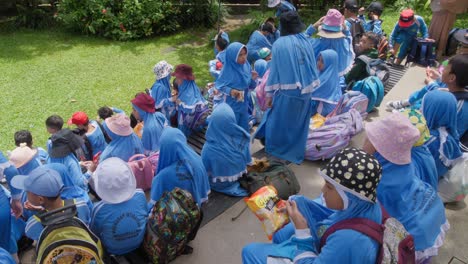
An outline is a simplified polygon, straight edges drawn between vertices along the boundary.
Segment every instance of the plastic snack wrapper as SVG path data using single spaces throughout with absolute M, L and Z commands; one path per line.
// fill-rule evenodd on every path
M 251 195 L 251 197 L 243 198 L 249 208 L 257 217 L 262 223 L 264 231 L 265 231 L 270 241 L 274 233 L 288 223 L 289 223 L 289 218 L 286 212 L 278 210 L 286 206 L 286 202 L 280 199 L 277 194 L 277 190 L 272 186 L 268 185 L 261 188 Z

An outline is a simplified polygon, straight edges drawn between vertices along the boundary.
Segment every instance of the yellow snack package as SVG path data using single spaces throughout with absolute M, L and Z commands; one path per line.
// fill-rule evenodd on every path
M 280 212 L 279 209 L 286 206 L 286 202 L 280 199 L 277 195 L 277 190 L 273 186 L 269 185 L 263 187 L 258 190 L 250 197 L 244 198 L 244 200 L 249 208 L 257 217 L 262 223 L 264 231 L 265 231 L 270 241 L 274 233 L 288 223 L 289 223 L 289 218 L 286 212 Z

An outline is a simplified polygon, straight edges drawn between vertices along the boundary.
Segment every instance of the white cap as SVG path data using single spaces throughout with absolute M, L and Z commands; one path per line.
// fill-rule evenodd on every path
M 277 6 L 281 1 L 282 0 L 268 0 L 268 7 L 272 8 Z

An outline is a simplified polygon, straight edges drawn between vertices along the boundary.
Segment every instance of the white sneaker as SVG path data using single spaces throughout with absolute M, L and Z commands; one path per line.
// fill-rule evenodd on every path
M 391 101 L 386 104 L 386 110 L 392 112 L 390 111 L 402 109 L 410 105 L 408 101 L 406 100 L 401 100 L 399 101 Z

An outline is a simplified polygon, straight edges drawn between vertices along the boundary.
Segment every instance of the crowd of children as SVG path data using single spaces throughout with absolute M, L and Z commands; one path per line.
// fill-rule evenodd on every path
M 216 58 L 208 64 L 215 81 L 207 91 L 214 104 L 212 113 L 196 82 L 192 67 L 186 64 L 174 66 L 163 60 L 154 65 L 155 82 L 151 89 L 138 94 L 130 100 L 132 117 L 115 108 L 103 107 L 98 110 L 99 120 L 90 120 L 85 112 L 75 112 L 66 124 L 76 129 L 63 128 L 64 122 L 60 116 L 53 114 L 45 122 L 47 130 L 51 135 L 46 150 L 34 146 L 31 133 L 23 129 L 14 134 L 16 147 L 7 157 L 0 152 L 0 168 L 6 177 L 9 189 L 0 188 L 0 258 L 9 258 L 5 250 L 17 258 L 17 241 L 23 236 L 38 241 L 43 227 L 37 215 L 62 207 L 71 199 L 76 204 L 78 217 L 98 236 L 109 254 L 122 255 L 137 249 L 143 240 L 148 213 L 165 192 L 177 187 L 190 191 L 198 207 L 207 201 L 211 190 L 233 196 L 247 196 L 248 192 L 241 187 L 238 181 L 247 171 L 247 166 L 251 163 L 250 142 L 252 138 L 260 139 L 265 145 L 266 152 L 276 157 L 298 164 L 303 161 L 311 117 L 317 113 L 326 116 L 334 109 L 345 91 L 346 85 L 368 77 L 365 63 L 356 58 L 356 54 L 377 58 L 377 48 L 382 36 L 382 4 L 374 1 L 369 5 L 367 19 L 354 0 L 346 0 L 344 16 L 337 9 L 330 9 L 326 15 L 306 29 L 293 5 L 287 1 L 269 0 L 268 7 L 276 7 L 280 23 L 277 29 L 273 18 L 269 18 L 252 35 L 248 43 L 231 42 L 226 32 L 219 32 L 215 39 Z M 344 149 L 328 162 L 319 173 L 325 180 L 322 204 L 299 195 L 291 197 L 285 208 L 292 222 L 275 233 L 272 244 L 248 244 L 241 254 L 244 263 L 336 263 L 375 263 L 378 256 L 379 244 L 366 235 L 349 229 L 336 231 L 320 246 L 320 240 L 326 229 L 341 221 L 358 217 L 381 223 L 383 218 L 382 207 L 402 224 L 414 238 L 417 263 L 428 263 L 442 245 L 449 226 L 441 199 L 437 194 L 438 182 L 461 160 L 466 159 L 468 120 L 467 116 L 468 54 L 459 54 L 449 59 L 441 71 L 427 69 L 427 86 L 411 95 L 408 100 L 389 102 L 388 108 L 395 111 L 382 120 L 368 123 L 366 127 L 367 138 L 361 150 L 354 148 Z M 419 30 L 423 38 L 429 38 L 424 20 L 409 9 L 403 11 L 390 36 L 391 53 L 397 55 L 395 63 L 401 63 Z M 151 155 L 159 152 L 159 162 L 151 185 L 149 204 L 143 191 L 139 189 L 128 160 L 136 154 Z M 206 127 L 206 142 L 199 156 L 187 143 L 187 136 Z M 362 35 L 352 35 L 351 28 L 355 22 L 362 26 Z M 252 137 L 250 131 L 254 123 L 260 124 Z M 132 125 L 131 117 L 137 120 L 138 126 Z

